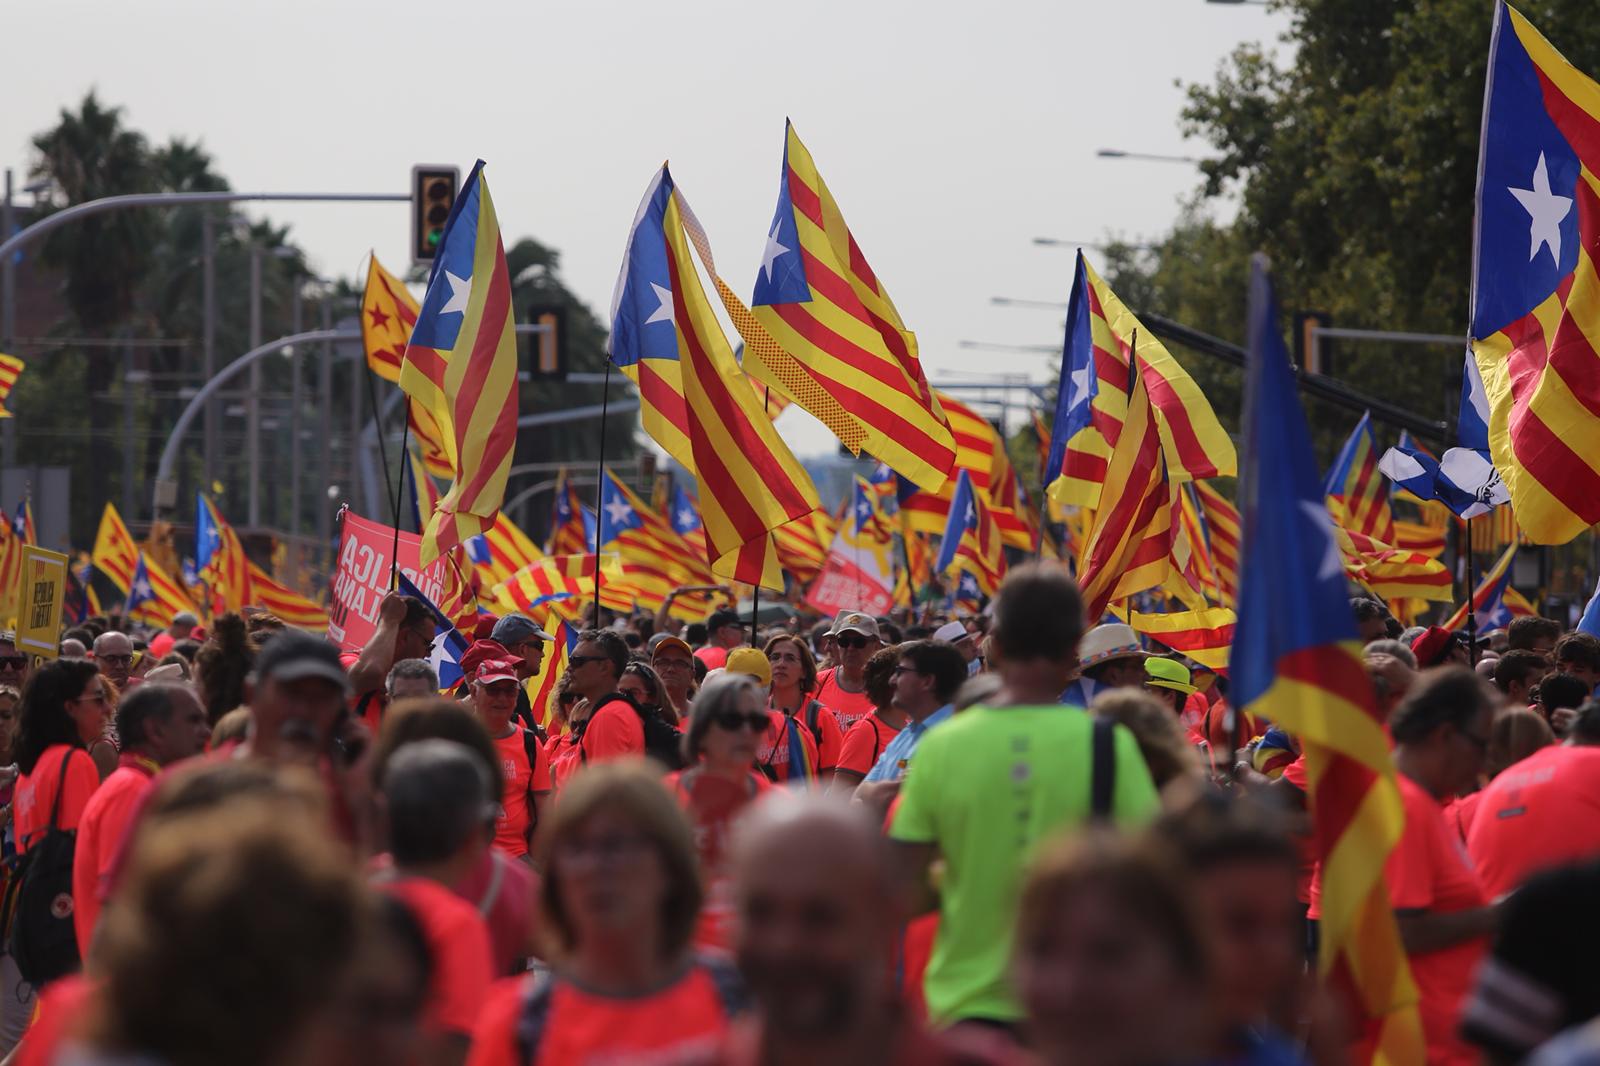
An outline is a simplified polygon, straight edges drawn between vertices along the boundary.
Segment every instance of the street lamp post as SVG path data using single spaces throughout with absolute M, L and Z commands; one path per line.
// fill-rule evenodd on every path
M 1185 155 L 1140 152 L 1109 148 L 1101 148 L 1096 153 L 1097 157 L 1111 159 L 1122 159 L 1142 161 L 1176 163 L 1188 165 L 1196 165 L 1202 161 L 1197 157 Z

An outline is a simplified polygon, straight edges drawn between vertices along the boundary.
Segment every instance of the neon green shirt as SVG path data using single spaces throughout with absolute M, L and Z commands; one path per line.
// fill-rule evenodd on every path
M 936 845 L 946 865 L 940 892 L 940 925 L 924 981 L 929 1014 L 943 1023 L 973 1017 L 1012 1021 L 1024 1015 L 1010 988 L 1009 967 L 1016 909 L 1024 869 L 1038 843 L 1085 822 L 1091 810 L 1092 718 L 1080 709 L 1062 706 L 969 708 L 923 738 L 909 766 L 890 834 L 897 841 Z M 1123 825 L 1143 823 L 1158 812 L 1158 794 L 1132 734 L 1120 725 L 1115 730 L 1114 820 Z

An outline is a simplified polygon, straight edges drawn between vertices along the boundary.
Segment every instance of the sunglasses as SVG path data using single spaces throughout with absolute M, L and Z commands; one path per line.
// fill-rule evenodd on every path
M 576 655 L 568 657 L 569 668 L 577 668 L 593 662 L 609 661 L 610 656 L 581 656 Z
M 28 662 L 28 656 L 21 654 L 0 656 L 0 668 L 19 670 L 25 668 Z
M 866 637 L 858 635 L 849 635 L 835 637 L 835 642 L 840 648 L 847 649 L 861 649 L 867 646 L 869 642 Z
M 712 722 L 720 728 L 730 732 L 736 732 L 742 728 L 747 728 L 752 731 L 759 732 L 765 731 L 770 723 L 767 715 L 759 712 L 746 713 L 734 712 L 723 712 L 716 715 Z

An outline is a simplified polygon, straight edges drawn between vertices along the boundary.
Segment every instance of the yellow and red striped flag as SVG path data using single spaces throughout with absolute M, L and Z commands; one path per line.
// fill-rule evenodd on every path
M 386 381 L 399 383 L 405 349 L 419 311 L 419 305 L 402 282 L 387 271 L 373 254 L 369 260 L 369 272 L 362 303 L 361 328 L 366 359 L 370 370 Z M 442 431 L 426 407 L 409 398 L 406 403 L 410 434 L 416 441 L 428 471 L 436 477 L 450 478 L 452 471 Z
M 773 534 L 780 562 L 800 583 L 807 583 L 819 573 L 825 563 L 828 551 L 838 528 L 834 518 L 821 508 L 808 515 L 778 527 Z
M 1514 618 L 1537 615 L 1536 609 L 1511 584 L 1514 560 L 1519 546 L 1512 543 L 1479 581 L 1472 595 L 1472 605 L 1477 629 L 1479 633 L 1508 627 Z M 1441 625 L 1452 632 L 1465 629 L 1467 622 L 1467 604 L 1463 603 Z
M 1470 330 L 1474 363 L 1481 378 L 1488 447 L 1524 533 L 1535 543 L 1565 543 L 1600 520 L 1600 353 L 1595 324 L 1600 311 L 1600 271 L 1595 250 L 1600 239 L 1600 85 L 1571 65 L 1519 12 L 1497 2 L 1491 40 L 1478 172 Z
M 1006 569 L 1000 531 L 985 501 L 972 485 L 970 474 L 964 470 L 958 473 L 955 491 L 934 569 L 941 575 L 969 574 L 976 579 L 978 591 L 987 596 L 993 596 Z
M 810 514 L 818 505 L 815 489 L 751 390 L 701 286 L 690 251 L 691 242 L 709 271 L 714 271 L 708 240 L 665 164 L 649 184 L 634 221 L 617 286 L 608 351 L 611 360 L 638 386 L 642 424 L 658 443 L 696 477 L 711 570 L 718 576 L 783 591 L 784 581 L 772 530 Z
M 142 551 L 136 555 L 135 568 L 131 575 L 124 610 L 130 620 L 160 628 L 168 626 L 176 614 L 183 612 L 196 612 L 196 607 L 179 582 L 169 575 Z
M 545 611 L 555 609 L 576 619 L 580 605 L 592 602 L 596 556 L 591 554 L 542 558 L 519 569 L 506 580 L 491 588 L 489 598 L 508 612 L 514 611 L 534 617 Z M 620 558 L 613 553 L 599 556 L 602 572 L 601 605 L 612 610 L 629 611 L 632 607 L 632 598 L 627 589 Z
M 570 655 L 577 642 L 578 628 L 552 616 L 543 621 L 543 628 L 552 635 L 552 639 L 541 662 L 540 670 L 526 681 L 525 688 L 528 693 L 531 711 L 541 728 L 551 729 L 551 712 L 554 706 L 557 685 L 567 668 Z
M 502 512 L 496 516 L 495 523 L 483 534 L 481 545 L 469 545 L 469 555 L 485 588 L 491 588 L 507 580 L 518 570 L 535 564 L 547 556 Z
M 931 391 L 918 356 L 916 341 L 866 260 L 809 153 L 789 123 L 776 213 L 768 234 L 751 306 L 746 307 L 713 268 L 712 277 L 733 324 L 746 342 L 744 370 L 815 416 L 854 453 L 868 452 L 926 490 L 938 491 L 953 474 L 954 443 L 938 399 Z
M 398 384 L 440 424 L 453 480 L 422 536 L 420 563 L 423 567 L 491 526 L 503 500 L 517 435 L 517 353 L 514 334 L 511 285 L 500 230 L 479 160 L 454 203 L 437 251 L 429 286 L 406 349 Z
M 1443 552 L 1446 545 L 1446 536 L 1444 528 L 1438 528 L 1422 523 L 1396 519 L 1394 547 L 1419 552 L 1437 559 Z M 1509 510 L 1501 507 L 1497 512 Z
M 1195 482 L 1194 487 L 1196 500 L 1200 506 L 1219 587 L 1218 602 L 1224 606 L 1233 606 L 1237 595 L 1239 567 L 1240 516 L 1233 504 L 1208 482 Z
M 1345 443 L 1330 470 L 1325 485 L 1326 502 L 1335 523 L 1353 533 L 1368 536 L 1388 545 L 1394 544 L 1396 539 L 1388 480 L 1378 469 L 1379 452 L 1372 427 L 1370 412 L 1366 412 Z
M 23 360 L 14 356 L 0 353 L 0 418 L 9 418 L 13 416 L 6 405 L 15 383 L 25 367 Z
M 1240 712 L 1266 718 L 1299 738 L 1307 764 L 1307 796 L 1322 873 L 1321 971 L 1346 993 L 1359 1018 L 1376 1033 L 1374 1062 L 1406 1066 L 1425 1061 L 1416 990 L 1384 877 L 1385 863 L 1403 832 L 1405 819 L 1388 742 L 1361 655 L 1336 539 L 1265 269 L 1265 256 L 1255 257 L 1251 284 L 1242 489 L 1243 547 L 1250 564 L 1242 574 L 1230 678 L 1235 706 Z
M 196 539 L 195 557 L 198 576 L 209 588 L 213 602 L 221 602 L 224 610 L 237 612 L 252 602 L 251 563 L 236 532 L 224 518 L 213 502 L 202 494 L 197 494 Z
M 950 479 L 942 488 L 932 491 L 924 490 L 905 495 L 898 506 L 909 528 L 936 536 L 944 530 L 951 501 L 955 491 L 955 476 L 962 471 L 967 472 L 974 488 L 994 511 L 996 502 L 993 491 L 998 481 L 1011 475 L 1011 468 L 1000 436 L 992 424 L 971 407 L 944 393 L 937 393 L 938 398 L 951 430 L 955 453 Z M 1016 546 L 1031 548 L 1031 543 Z M 892 487 L 896 482 L 891 478 L 888 483 Z
M 558 472 L 553 505 L 552 528 L 547 554 L 556 555 L 580 554 L 595 551 L 595 516 L 583 506 L 568 472 L 564 468 Z
M 1098 508 L 1112 448 L 1118 439 L 1130 400 L 1128 382 L 1131 350 L 1136 347 L 1140 372 L 1155 418 L 1169 480 L 1175 483 L 1233 474 L 1238 464 L 1234 446 L 1198 385 L 1149 330 L 1144 328 L 1080 254 L 1069 303 L 1058 399 L 1044 481 L 1056 502 Z
M 1236 617 L 1233 611 L 1224 607 L 1209 607 L 1193 610 L 1163 613 L 1148 613 L 1130 609 L 1125 611 L 1114 606 L 1111 613 L 1125 618 L 1136 631 L 1167 647 L 1224 676 L 1229 673 L 1229 660 L 1235 631 Z
M 1170 569 L 1172 496 L 1166 477 L 1159 430 L 1142 374 L 1131 374 L 1132 394 L 1124 409 L 1124 421 L 1105 470 L 1106 484 L 1122 487 L 1116 498 L 1094 511 L 1079 561 L 1078 578 L 1085 602 L 1086 617 L 1097 621 L 1112 601 L 1164 584 Z
M 1426 554 L 1392 547 L 1373 538 L 1349 531 L 1336 524 L 1335 528 L 1345 569 L 1349 577 L 1383 599 L 1413 599 L 1447 602 L 1452 598 L 1453 584 L 1451 574 L 1443 564 Z
M 108 501 L 101 518 L 92 552 L 92 562 L 124 595 L 128 594 L 141 553 L 114 505 Z
M 328 613 L 323 606 L 277 582 L 256 564 L 247 561 L 250 589 L 249 604 L 261 607 L 290 625 L 316 632 L 327 629 Z
M 0 620 L 12 625 L 21 612 L 22 566 L 22 548 L 36 542 L 30 504 L 24 499 L 14 520 L 7 519 L 0 511 Z

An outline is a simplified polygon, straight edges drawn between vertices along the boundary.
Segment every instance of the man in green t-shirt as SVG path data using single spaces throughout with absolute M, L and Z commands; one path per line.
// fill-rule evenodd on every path
M 933 1019 L 944 1024 L 966 1021 L 1011 1026 L 1024 1016 L 1008 978 L 1016 904 L 1026 865 L 1040 841 L 1085 824 L 1091 813 L 1094 720 L 1086 712 L 1057 702 L 1076 672 L 1078 643 L 1084 631 L 1082 599 L 1072 578 L 1056 563 L 1033 563 L 1011 570 L 996 596 L 990 646 L 1004 685 L 998 707 L 974 707 L 924 737 L 909 766 L 890 833 L 908 876 L 925 889 L 924 908 L 940 910 L 940 926 L 925 977 L 926 1002 Z M 1120 825 L 1143 823 L 1158 812 L 1158 795 L 1132 735 L 1118 725 L 1113 733 L 1110 817 Z M 927 886 L 931 865 L 940 858 L 945 866 L 937 892 Z

